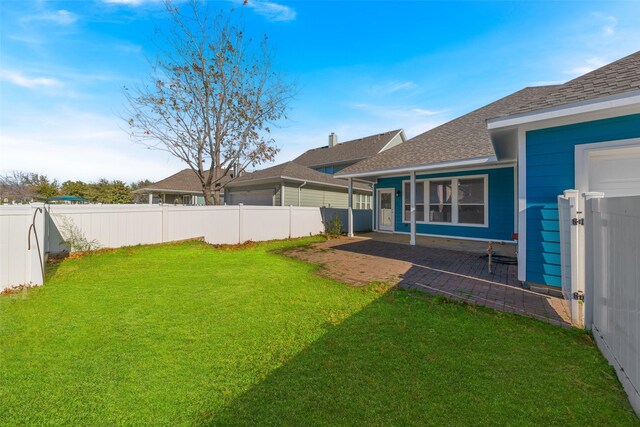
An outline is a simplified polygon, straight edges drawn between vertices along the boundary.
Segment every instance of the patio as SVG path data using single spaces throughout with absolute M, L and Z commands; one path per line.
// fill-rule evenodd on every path
M 486 252 L 486 242 L 467 242 L 451 239 L 420 238 L 415 246 L 406 245 L 402 236 L 377 233 L 368 233 L 352 238 L 343 237 L 316 244 L 309 248 L 302 248 L 289 251 L 287 255 L 310 262 L 322 265 L 320 274 L 355 286 L 360 286 L 375 282 L 387 282 L 409 289 L 422 291 L 492 308 L 536 318 L 553 324 L 569 327 L 570 323 L 566 302 L 561 298 L 552 295 L 537 293 L 522 287 L 517 279 L 517 265 L 493 264 L 492 272 L 488 270 L 487 259 L 481 255 Z M 513 256 L 514 251 L 513 245 L 500 245 L 493 248 L 498 254 Z

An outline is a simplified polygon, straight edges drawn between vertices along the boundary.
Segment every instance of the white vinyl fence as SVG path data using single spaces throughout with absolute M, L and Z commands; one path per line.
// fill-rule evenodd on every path
M 44 231 L 45 215 L 42 204 L 31 206 L 4 206 L 0 208 L 0 291 L 6 288 L 21 285 L 42 285 L 44 277 L 45 235 Z
M 99 247 L 112 248 L 142 244 L 152 244 L 196 238 L 202 238 L 210 244 L 236 244 L 248 241 L 261 241 L 308 236 L 324 232 L 323 216 L 340 215 L 346 225 L 347 209 L 333 209 L 328 213 L 314 207 L 243 206 L 89 205 L 34 205 L 28 206 L 0 206 L 0 290 L 25 284 L 38 285 L 43 283 L 43 269 L 45 254 L 53 254 L 71 250 L 69 244 L 65 243 L 73 229 L 88 241 L 95 241 Z M 370 230 L 371 211 L 354 210 L 354 222 L 358 230 Z
M 585 314 L 586 326 L 591 328 L 597 344 L 605 356 L 614 367 L 636 412 L 640 415 L 640 195 L 631 197 L 595 198 L 586 201 L 585 208 L 586 271 L 585 296 Z
M 80 229 L 87 240 L 94 240 L 102 247 L 113 248 L 141 244 L 150 244 L 182 240 L 201 237 L 209 244 L 236 244 L 248 241 L 260 241 L 307 236 L 322 233 L 324 229 L 319 208 L 258 206 L 189 206 L 123 205 L 53 205 L 47 207 L 49 218 L 48 230 L 49 252 L 56 253 L 68 249 L 63 237 L 70 221 Z

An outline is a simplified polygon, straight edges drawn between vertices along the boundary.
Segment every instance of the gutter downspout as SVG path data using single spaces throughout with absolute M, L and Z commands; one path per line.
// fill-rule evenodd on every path
M 301 205 L 301 191 L 302 187 L 304 187 L 307 183 L 307 181 L 304 181 L 298 188 L 298 207 L 302 206 Z

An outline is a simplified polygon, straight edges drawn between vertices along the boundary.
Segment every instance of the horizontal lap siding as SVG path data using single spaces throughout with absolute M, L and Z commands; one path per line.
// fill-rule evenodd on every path
M 300 206 L 314 207 L 348 208 L 348 189 L 336 187 L 324 187 L 312 184 L 308 184 L 300 187 Z M 286 183 L 285 192 L 285 206 L 291 205 L 298 206 L 298 199 L 299 185 Z M 372 194 L 359 191 L 354 190 L 354 194 Z
M 469 238 L 503 240 L 511 240 L 514 229 L 514 168 L 509 167 L 495 169 L 473 170 L 463 172 L 415 175 L 417 180 L 422 179 L 456 177 L 474 175 L 488 175 L 489 221 L 489 227 L 471 227 L 454 225 L 432 224 L 416 224 L 416 233 Z M 394 196 L 395 218 L 395 232 L 410 232 L 410 224 L 402 222 L 402 182 L 410 179 L 409 176 L 389 178 L 379 178 L 375 189 L 394 188 L 394 195 L 400 190 L 400 196 Z
M 526 134 L 527 235 L 527 267 L 526 278 L 528 282 L 540 283 L 552 286 L 561 286 L 560 271 L 560 253 L 557 196 L 565 190 L 575 188 L 575 145 L 640 137 L 640 115 L 631 115 L 616 118 L 531 131 Z

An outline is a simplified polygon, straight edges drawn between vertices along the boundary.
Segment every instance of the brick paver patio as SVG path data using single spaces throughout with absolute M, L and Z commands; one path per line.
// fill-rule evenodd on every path
M 504 311 L 521 314 L 564 326 L 570 325 L 566 302 L 562 298 L 538 293 L 522 288 L 517 278 L 517 265 L 494 264 L 492 273 L 488 271 L 487 261 L 476 252 L 471 252 L 385 242 L 369 238 L 357 237 L 349 238 L 343 237 L 316 244 L 311 247 L 288 251 L 287 255 L 310 262 L 322 265 L 320 274 L 354 286 L 360 286 L 375 282 L 386 282 L 406 288 L 437 294 Z

